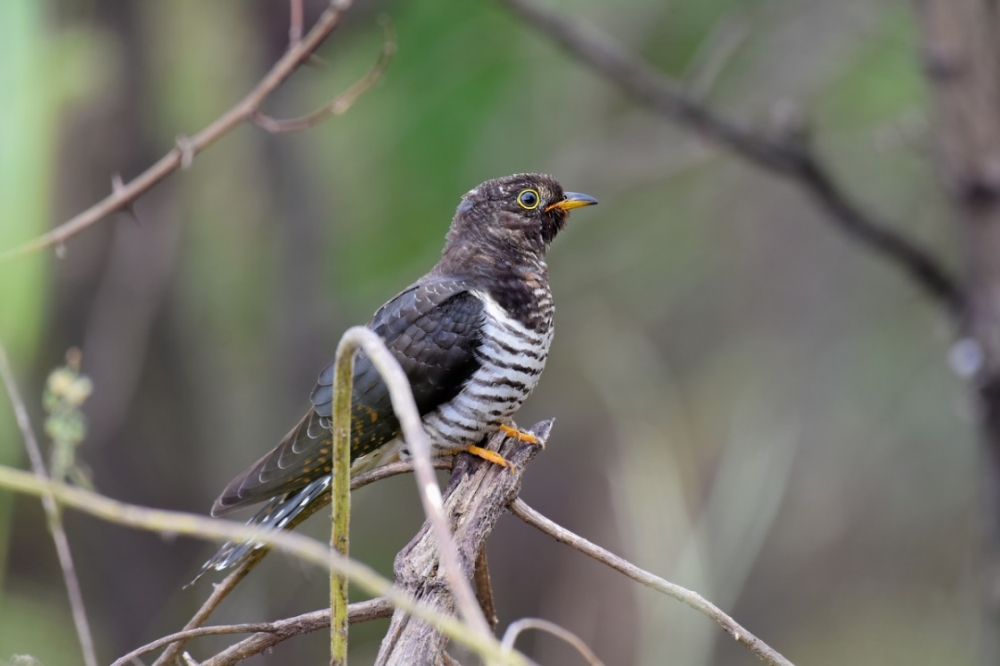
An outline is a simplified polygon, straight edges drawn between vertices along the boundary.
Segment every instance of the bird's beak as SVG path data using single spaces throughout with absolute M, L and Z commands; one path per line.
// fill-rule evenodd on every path
M 564 199 L 549 206 L 545 209 L 545 212 L 556 210 L 566 211 L 585 206 L 595 205 L 599 202 L 595 198 L 585 194 L 572 192 L 564 192 Z

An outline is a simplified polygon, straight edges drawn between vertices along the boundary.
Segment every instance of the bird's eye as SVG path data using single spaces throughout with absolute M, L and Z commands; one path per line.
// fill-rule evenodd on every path
M 517 202 L 519 206 L 526 210 L 535 210 L 539 205 L 540 201 L 540 197 L 537 191 L 533 189 L 527 189 L 520 192 L 517 198 Z

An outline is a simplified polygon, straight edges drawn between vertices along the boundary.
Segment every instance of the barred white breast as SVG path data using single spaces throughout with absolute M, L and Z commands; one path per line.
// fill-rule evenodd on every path
M 481 364 L 456 397 L 424 416 L 423 423 L 433 447 L 442 450 L 452 450 L 467 447 L 498 427 L 514 414 L 535 387 L 544 367 L 553 335 L 551 294 L 547 288 L 538 288 L 535 295 L 541 310 L 546 313 L 540 331 L 528 328 L 511 316 L 487 292 L 472 291 L 485 305 L 482 341 L 477 354 Z

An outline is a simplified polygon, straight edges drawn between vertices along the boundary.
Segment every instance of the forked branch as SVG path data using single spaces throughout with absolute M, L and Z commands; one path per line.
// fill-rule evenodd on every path
M 138 176 L 129 182 L 114 181 L 111 194 L 96 204 L 50 231 L 16 248 L 0 253 L 0 261 L 36 252 L 48 248 L 62 248 L 66 241 L 115 212 L 129 209 L 134 201 L 176 170 L 189 168 L 196 155 L 245 122 L 256 122 L 262 103 L 303 64 L 310 59 L 316 50 L 333 31 L 353 4 L 353 0 L 330 0 L 329 5 L 306 35 L 293 41 L 286 52 L 257 85 L 238 103 L 192 137 L 179 136 L 173 149 Z M 364 92 L 370 88 L 387 63 L 385 54 L 395 47 L 384 46 L 378 66 L 361 81 L 335 100 L 330 113 L 323 113 L 314 120 L 304 123 L 302 127 L 310 127 L 331 115 L 342 113 Z M 279 129 L 269 128 L 267 119 L 256 123 L 269 131 L 290 131 L 284 121 L 271 120 Z M 293 18 L 296 11 L 293 3 Z

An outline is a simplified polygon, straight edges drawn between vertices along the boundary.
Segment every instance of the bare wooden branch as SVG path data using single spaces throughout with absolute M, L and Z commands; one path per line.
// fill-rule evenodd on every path
M 536 511 L 519 498 L 510 503 L 511 512 L 526 522 L 565 544 L 622 573 L 640 583 L 665 594 L 706 615 L 737 641 L 745 646 L 770 666 L 794 666 L 791 662 L 743 627 L 719 608 L 697 593 L 670 582 L 640 568 L 635 565 L 557 524 Z
M 486 448 L 498 451 L 512 466 L 508 469 L 465 454 L 458 456 L 446 493 L 443 509 L 461 556 L 461 575 L 467 580 L 472 577 L 476 558 L 505 508 L 517 495 L 526 466 L 540 450 L 540 446 L 505 437 L 501 431 L 489 438 Z M 394 569 L 397 586 L 442 613 L 454 612 L 455 598 L 441 570 L 441 554 L 429 520 L 409 544 L 396 556 Z M 376 660 L 377 666 L 401 666 L 415 664 L 435 663 L 444 652 L 446 638 L 425 623 L 402 612 L 396 612 Z M 553 421 L 545 421 L 534 426 L 530 431 L 543 443 L 547 440 Z
M 41 498 L 61 568 L 75 626 L 86 666 L 98 666 L 96 652 L 83 598 L 68 539 L 62 521 L 60 510 L 53 495 L 45 492 Z M 15 419 L 20 430 L 33 472 L 40 479 L 48 481 L 49 475 L 24 402 L 17 387 L 13 371 L 9 364 L 4 346 L 0 343 L 0 373 L 15 415 Z
M 566 16 L 542 7 L 533 0 L 498 0 L 523 20 L 525 25 L 540 32 L 640 102 L 678 124 L 693 130 L 700 136 L 728 149 L 753 164 L 785 177 L 796 183 L 824 209 L 839 230 L 907 274 L 928 296 L 945 307 L 954 318 L 960 317 L 964 310 L 964 294 L 958 282 L 931 252 L 869 213 L 846 193 L 804 141 L 794 136 L 772 138 L 751 131 L 723 118 L 684 94 L 681 88 L 636 55 L 593 27 L 571 16 Z
M 330 0 L 329 5 L 305 37 L 293 44 L 250 93 L 238 103 L 191 138 L 178 138 L 177 146 L 136 178 L 120 187 L 114 187 L 112 193 L 101 201 L 45 234 L 16 248 L 0 253 L 0 261 L 63 245 L 66 241 L 115 212 L 125 209 L 140 196 L 179 168 L 188 168 L 196 155 L 241 124 L 251 120 L 262 104 L 281 84 L 305 62 L 339 24 L 342 18 L 352 5 L 354 0 Z
M 283 641 L 295 636 L 330 627 L 330 610 L 324 609 L 286 620 L 278 621 L 282 626 L 275 630 L 263 631 L 231 646 L 222 652 L 207 660 L 202 662 L 200 666 L 230 666 L 250 657 L 263 652 Z M 392 605 L 387 599 L 379 598 L 368 601 L 351 604 L 349 610 L 349 620 L 352 624 L 390 617 L 393 611 Z
M 261 652 L 291 637 L 327 628 L 330 624 L 330 609 L 322 609 L 290 618 L 271 622 L 224 625 L 186 629 L 155 640 L 124 655 L 110 666 L 127 666 L 140 656 L 178 642 L 202 636 L 250 633 L 254 634 L 204 663 L 232 663 Z M 388 600 L 381 597 L 367 601 L 350 604 L 349 617 L 351 623 L 355 624 L 391 616 L 393 608 Z M 240 655 L 232 661 L 223 661 L 228 654 Z
M 289 48 L 295 48 L 302 40 L 304 29 L 304 0 L 290 0 L 289 44 Z

